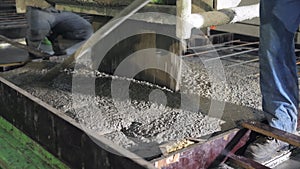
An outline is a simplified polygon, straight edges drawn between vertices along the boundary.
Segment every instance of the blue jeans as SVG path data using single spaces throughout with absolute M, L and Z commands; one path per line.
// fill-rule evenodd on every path
M 273 127 L 289 132 L 295 132 L 297 126 L 299 97 L 297 70 L 296 61 L 294 39 L 294 32 L 291 31 L 290 27 L 294 28 L 299 26 L 299 22 L 292 23 L 298 25 L 289 25 L 281 18 L 287 17 L 291 17 L 284 13 L 276 13 L 276 10 L 281 8 L 281 6 L 277 4 L 285 1 L 279 0 L 261 0 L 260 9 L 260 17 L 261 21 L 260 30 L 260 49 L 259 53 L 260 59 L 260 85 L 263 98 L 262 99 L 262 106 L 269 124 Z M 295 8 L 299 10 L 293 11 L 297 18 L 300 18 L 300 8 Z

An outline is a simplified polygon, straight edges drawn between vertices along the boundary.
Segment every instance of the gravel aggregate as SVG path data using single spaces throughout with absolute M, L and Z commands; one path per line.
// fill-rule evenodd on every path
M 260 108 L 260 97 L 257 72 L 257 65 L 251 66 L 239 66 L 231 68 L 225 67 L 231 63 L 228 61 L 222 61 L 222 67 L 212 67 L 212 69 L 221 69 L 220 77 L 210 77 L 209 74 L 208 66 L 203 63 L 203 59 L 195 57 L 184 59 L 185 64 L 182 69 L 182 90 L 178 93 L 172 91 L 166 88 L 132 79 L 113 76 L 96 71 L 91 71 L 84 68 L 76 70 L 70 69 L 62 70 L 60 74 L 53 80 L 45 83 L 39 82 L 39 78 L 47 72 L 52 67 L 57 63 L 50 61 L 45 61 L 30 63 L 21 68 L 7 72 L 1 73 L 1 75 L 54 107 L 64 112 L 69 116 L 77 120 L 82 126 L 97 132 L 98 134 L 103 135 L 115 143 L 145 158 L 154 157 L 160 154 L 158 146 L 169 141 L 180 140 L 189 137 L 197 138 L 208 135 L 221 130 L 221 124 L 226 123 L 222 120 L 210 117 L 198 111 L 193 111 L 180 109 L 181 99 L 182 94 L 190 94 L 197 95 L 234 103 L 255 108 Z M 126 81 L 131 83 L 128 91 L 130 98 L 113 98 L 111 92 L 111 85 L 112 81 L 122 82 Z M 76 85 L 73 78 L 82 78 L 80 82 L 88 82 L 91 78 L 96 80 L 94 86 L 95 90 L 94 94 L 86 94 L 85 89 L 86 85 L 78 84 L 83 89 L 78 92 L 73 90 Z

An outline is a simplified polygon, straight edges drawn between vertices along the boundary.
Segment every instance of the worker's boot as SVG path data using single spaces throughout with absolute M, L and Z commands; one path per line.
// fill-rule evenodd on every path
M 27 45 L 28 46 L 32 48 L 38 49 L 41 43 L 40 41 L 30 41 L 26 38 L 25 40 Z M 30 59 L 34 59 L 41 58 L 39 57 L 34 54 L 30 52 L 28 52 L 28 55 Z
M 283 154 L 283 152 L 289 149 L 289 144 L 286 143 L 276 139 L 268 137 L 261 137 L 259 138 L 248 146 L 246 150 L 245 155 L 246 157 L 251 159 L 259 163 L 263 164 L 263 163 L 273 159 L 274 158 L 281 154 Z
M 65 51 L 61 49 L 58 42 L 54 42 L 56 43 L 52 43 L 52 47 L 54 52 L 54 55 L 57 56 L 66 55 L 66 52 Z
M 59 44 L 59 41 L 57 39 L 58 37 L 54 35 L 50 36 L 48 38 L 52 45 L 52 48 L 54 52 L 55 57 L 56 56 L 64 55 L 67 53 L 63 50 L 62 50 Z

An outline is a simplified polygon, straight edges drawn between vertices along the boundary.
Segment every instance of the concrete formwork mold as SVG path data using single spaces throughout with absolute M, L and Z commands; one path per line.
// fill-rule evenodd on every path
M 0 77 L 0 115 L 19 129 L 46 149 L 72 168 L 99 168 L 103 169 L 108 168 L 122 169 L 143 168 L 153 168 L 150 163 L 136 156 L 133 158 L 128 158 L 130 152 L 125 150 L 116 149 L 115 145 L 111 145 L 103 142 L 99 139 L 95 137 L 93 138 L 86 134 L 79 124 L 72 119 L 38 99 L 16 86 Z M 105 149 L 101 147 L 106 147 Z

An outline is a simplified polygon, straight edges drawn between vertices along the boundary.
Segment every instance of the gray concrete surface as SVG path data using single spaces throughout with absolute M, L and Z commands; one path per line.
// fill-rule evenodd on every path
M 252 109 L 241 108 L 234 105 L 227 104 L 223 113 L 223 120 L 208 116 L 211 104 L 210 100 L 201 100 L 201 108 L 191 109 L 197 104 L 192 100 L 186 110 L 180 109 L 181 97 L 192 94 L 196 97 L 204 96 L 207 97 L 213 97 L 222 101 L 228 101 L 258 108 L 259 103 L 257 83 L 257 79 L 252 76 L 255 72 L 252 67 L 248 69 L 252 71 L 245 71 L 247 75 L 243 74 L 239 68 L 227 70 L 225 66 L 224 68 L 228 85 L 223 85 L 217 84 L 213 85 L 209 82 L 209 78 L 205 69 L 198 58 L 186 59 L 186 68 L 183 73 L 183 90 L 179 93 L 175 93 L 167 89 L 145 82 L 141 82 L 136 80 L 112 76 L 96 71 L 90 71 L 83 68 L 78 70 L 63 70 L 59 76 L 52 81 L 40 83 L 39 80 L 49 69 L 55 65 L 57 60 L 51 61 L 32 62 L 21 68 L 2 73 L 1 76 L 3 76 L 42 100 L 65 113 L 75 119 L 83 126 L 99 134 L 103 135 L 118 144 L 145 158 L 155 157 L 161 153 L 157 146 L 169 141 L 178 140 L 189 137 L 197 138 L 215 133 L 215 132 L 232 128 L 236 125 L 236 121 L 245 118 L 253 118 Z M 72 81 L 72 77 L 81 77 L 84 81 L 91 77 L 96 77 L 95 87 L 96 95 L 86 95 L 83 89 L 82 93 L 72 93 Z M 123 100 L 119 98 L 112 98 L 111 93 L 111 84 L 112 80 L 121 81 L 130 81 L 130 87 L 128 91 L 130 94 L 130 100 Z M 219 85 L 224 88 L 218 88 Z
M 39 82 L 39 79 L 52 67 L 62 60 L 58 58 L 47 61 L 41 61 L 29 63 L 23 67 L 7 72 L 1 73 L 0 75 L 11 81 L 47 103 L 60 110 L 76 120 L 84 127 L 104 136 L 119 145 L 145 158 L 151 158 L 157 156 L 161 153 L 159 145 L 169 141 L 178 140 L 188 137 L 192 137 L 197 138 L 209 135 L 215 132 L 235 127 L 237 120 L 252 118 L 255 116 L 261 117 L 261 113 L 253 114 L 251 108 L 242 108 L 233 104 L 226 103 L 221 120 L 207 115 L 211 104 L 210 100 L 201 100 L 200 108 L 194 111 L 180 109 L 181 97 L 189 95 L 212 98 L 254 108 L 259 109 L 261 105 L 258 81 L 258 64 L 254 63 L 247 66 L 227 67 L 231 62 L 225 60 L 221 62 L 223 66 L 218 68 L 224 70 L 225 80 L 224 84 L 212 84 L 211 80 L 208 73 L 207 65 L 203 64 L 203 58 L 194 57 L 185 59 L 182 75 L 183 87 L 181 93 L 175 93 L 167 89 L 145 82 L 108 75 L 97 71 L 92 71 L 82 68 L 78 70 L 69 69 L 63 70 L 59 76 L 51 81 L 47 82 Z M 90 77 L 96 77 L 95 87 L 96 95 L 92 96 L 83 93 L 72 93 L 72 77 L 80 77 L 84 79 Z M 112 80 L 123 81 L 128 81 L 131 83 L 129 91 L 131 100 L 123 100 L 119 98 L 112 98 L 111 93 L 111 84 Z M 298 154 L 287 163 L 282 165 L 284 169 L 287 166 L 298 166 Z M 243 55 L 240 59 L 250 58 L 253 56 Z M 193 100 L 189 106 L 194 106 Z M 18 56 L 19 52 L 14 55 Z

